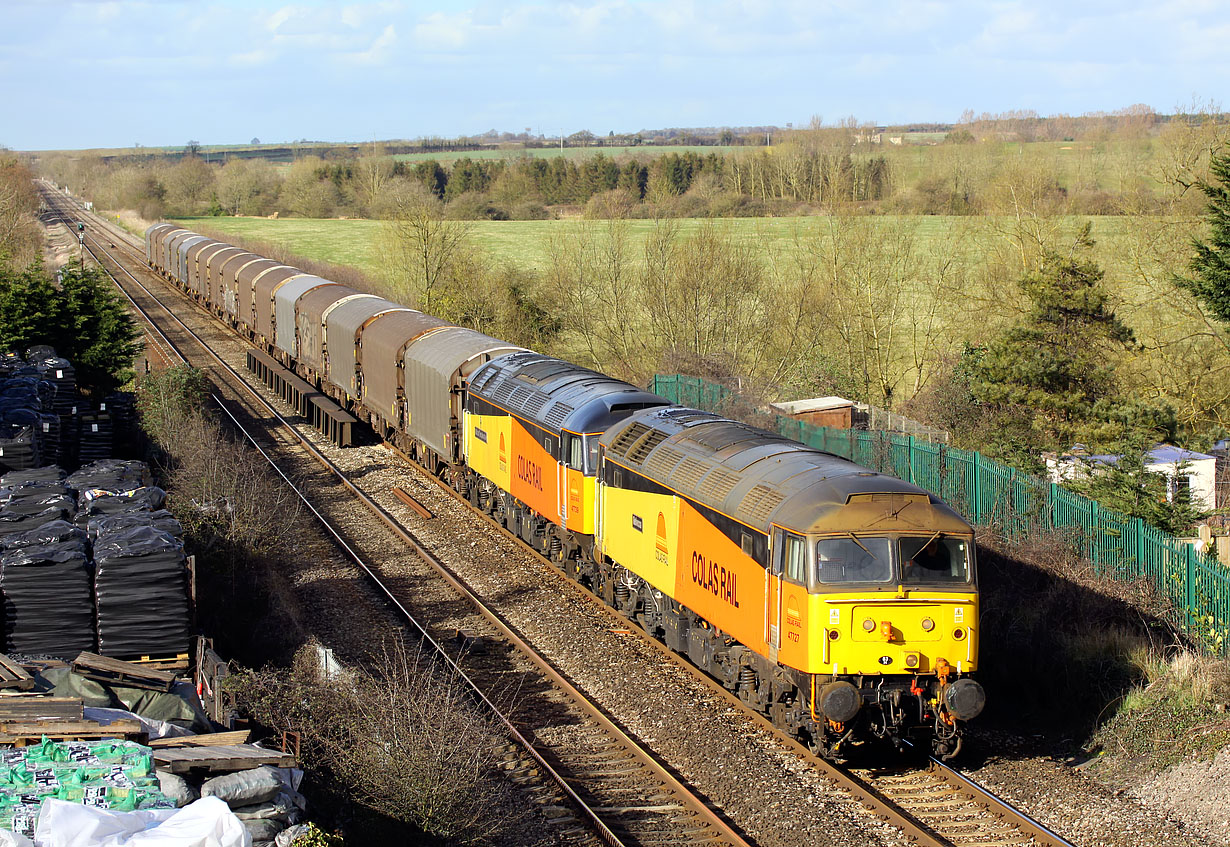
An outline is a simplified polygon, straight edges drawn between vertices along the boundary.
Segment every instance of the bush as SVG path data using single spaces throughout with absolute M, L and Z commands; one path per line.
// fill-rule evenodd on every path
M 508 220 L 548 220 L 552 217 L 550 211 L 543 202 L 532 200 L 526 200 L 513 205 L 508 213 Z
M 188 365 L 179 365 L 143 376 L 137 383 L 137 406 L 143 428 L 155 443 L 170 452 L 176 449 L 178 433 L 183 422 L 200 411 L 209 393 L 208 385 L 203 372 Z
M 314 645 L 305 646 L 298 654 L 291 674 L 266 671 L 240 673 L 236 689 L 241 706 L 264 725 L 297 730 L 303 738 L 302 754 L 307 764 L 326 773 L 343 801 L 353 801 L 389 818 L 411 824 L 427 835 L 453 843 L 465 843 L 510 833 L 519 820 L 511 784 L 501 776 L 496 750 L 506 739 L 496 723 L 474 705 L 461 677 L 423 649 L 391 641 L 370 668 L 347 670 L 345 678 L 323 679 Z
M 712 199 L 709 204 L 709 217 L 762 217 L 769 213 L 765 204 L 759 200 L 748 195 L 735 193 L 723 193 Z
M 1076 215 L 1118 215 L 1122 213 L 1119 197 L 1104 190 L 1089 189 L 1073 192 L 1070 196 L 1070 213 Z
M 631 216 L 635 208 L 640 205 L 639 199 L 629 191 L 622 189 L 616 189 L 595 194 L 586 202 L 584 209 L 584 218 L 594 220 L 624 219 Z
M 494 204 L 490 198 L 483 194 L 472 192 L 466 192 L 455 197 L 445 206 L 445 217 L 452 220 L 507 220 L 509 216 L 507 211 Z

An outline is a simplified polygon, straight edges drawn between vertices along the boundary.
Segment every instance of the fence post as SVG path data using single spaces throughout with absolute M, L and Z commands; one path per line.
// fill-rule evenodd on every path
M 1136 574 L 1137 578 L 1145 576 L 1145 558 L 1144 523 L 1141 518 L 1137 517 L 1132 519 L 1131 524 L 1131 530 L 1134 535 L 1134 549 L 1136 564 Z
M 986 519 L 983 513 L 981 492 L 982 486 L 982 477 L 980 465 L 981 457 L 979 451 L 973 451 L 971 460 L 972 492 L 971 514 L 973 514 L 977 524 L 986 526 Z
M 917 484 L 915 468 L 915 436 L 911 434 L 907 436 L 908 444 L 907 460 L 909 465 L 910 477 L 909 482 Z
M 1102 573 L 1101 563 L 1098 554 L 1099 547 L 1098 541 L 1099 510 L 1097 501 L 1089 499 L 1090 506 L 1089 547 L 1088 558 L 1094 565 L 1095 574 L 1100 576 Z
M 1185 588 L 1187 623 L 1189 631 L 1196 631 L 1197 624 L 1196 593 L 1196 553 L 1193 545 L 1184 543 L 1185 559 Z

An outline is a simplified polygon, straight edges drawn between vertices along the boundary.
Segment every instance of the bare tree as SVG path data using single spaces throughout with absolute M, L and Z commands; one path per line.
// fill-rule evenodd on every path
M 960 299 L 952 294 L 962 286 L 962 263 L 952 247 L 929 254 L 919 247 L 915 225 L 897 221 L 886 223 L 871 217 L 834 214 L 823 219 L 816 230 L 802 238 L 800 248 L 811 256 L 811 274 L 815 280 L 815 307 L 823 316 L 823 323 L 831 337 L 822 343 L 821 350 L 843 370 L 867 401 L 890 408 L 927 383 L 937 364 L 937 353 L 958 341 L 947 330 L 955 322 L 952 305 Z
M 381 202 L 384 197 L 385 189 L 394 174 L 394 161 L 388 154 L 383 145 L 373 145 L 367 154 L 355 160 L 353 167 L 355 192 L 359 202 L 370 217 L 379 217 Z
M 32 259 L 37 252 L 38 236 L 35 218 L 38 208 L 38 198 L 33 183 L 33 173 L 15 159 L 0 160 L 0 258 L 10 258 L 23 265 Z
M 262 203 L 261 196 L 272 193 L 272 179 L 265 164 L 236 158 L 229 161 L 223 166 L 218 175 L 216 187 L 219 202 L 226 211 L 233 215 L 249 214 L 257 214 Z
M 396 199 L 388 220 L 382 222 L 379 248 L 390 285 L 398 294 L 423 311 L 433 314 L 444 294 L 443 287 L 451 264 L 463 254 L 468 244 L 471 227 L 470 222 L 445 219 L 442 203 L 425 189 L 404 192 Z
M 331 216 L 340 198 L 337 188 L 331 179 L 321 177 L 320 173 L 324 165 L 324 160 L 316 156 L 306 156 L 295 161 L 291 166 L 281 189 L 281 205 L 288 211 L 308 218 L 323 218 Z
M 585 364 L 625 378 L 643 374 L 645 346 L 637 331 L 639 304 L 634 287 L 636 270 L 628 223 L 620 218 L 614 217 L 599 221 L 585 221 L 554 229 L 548 239 L 547 286 L 563 314 L 568 333 L 565 340 L 571 348 L 566 354 Z
M 190 156 L 184 158 L 172 168 L 167 175 L 168 201 L 178 209 L 189 214 L 199 211 L 212 192 L 215 177 L 213 169 L 198 156 Z

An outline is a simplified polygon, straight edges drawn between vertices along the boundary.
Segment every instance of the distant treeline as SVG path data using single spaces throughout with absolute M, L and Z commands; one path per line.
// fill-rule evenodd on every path
M 425 189 L 446 203 L 448 217 L 463 219 L 539 219 L 584 213 L 588 217 L 739 217 L 810 214 L 840 205 L 871 213 L 966 215 L 1010 213 L 1024 186 L 1053 214 L 1118 214 L 1159 208 L 1158 182 L 1141 178 L 1153 144 L 1192 116 L 1162 116 L 1141 105 L 1104 115 L 1041 117 L 1029 111 L 964 117 L 957 125 L 923 124 L 897 130 L 845 121 L 838 125 L 772 131 L 664 130 L 651 139 L 580 132 L 566 139 L 567 145 L 593 150 L 580 156 L 534 156 L 523 147 L 542 139 L 491 132 L 474 138 L 431 138 L 404 145 L 341 145 L 327 148 L 302 142 L 286 146 L 231 149 L 223 156 L 190 144 L 188 155 L 43 155 L 36 164 L 43 173 L 109 209 L 133 209 L 146 219 L 194 215 L 287 215 L 309 217 L 384 217 L 402 191 Z M 712 151 L 663 152 L 657 145 L 702 142 L 727 145 Z M 409 162 L 400 154 L 427 151 L 450 156 Z M 519 145 L 496 156 L 489 155 L 493 144 Z M 275 165 L 266 158 L 273 154 L 289 156 L 289 165 Z M 1224 123 L 1225 115 L 1204 112 L 1201 119 Z

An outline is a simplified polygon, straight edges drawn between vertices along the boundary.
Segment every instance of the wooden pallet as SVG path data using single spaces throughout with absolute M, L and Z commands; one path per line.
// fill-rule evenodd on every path
M 34 684 L 34 680 L 25 669 L 4 654 L 0 654 L 0 689 L 30 690 Z
M 45 738 L 61 741 L 84 740 L 97 740 L 109 738 L 119 738 L 139 741 L 145 738 L 144 728 L 138 720 L 117 720 L 105 726 L 93 721 L 65 721 L 40 721 L 24 723 L 12 722 L 0 722 L 0 745 L 23 747 L 39 743 Z
M 153 759 L 158 768 L 169 770 L 173 773 L 182 773 L 195 769 L 217 772 L 230 772 L 255 768 L 264 765 L 279 767 L 297 767 L 296 756 L 247 744 L 192 747 L 160 748 L 153 750 Z
M 138 663 L 123 661 L 83 651 L 72 661 L 72 671 L 81 676 L 110 684 L 165 692 L 170 691 L 176 680 L 175 674 L 155 669 Z
M 132 663 L 142 665 L 149 668 L 167 671 L 183 671 L 188 669 L 190 665 L 188 653 L 180 653 L 173 656 L 152 657 L 148 656 L 135 657 L 127 660 Z M 188 560 L 193 560 L 194 556 L 189 556 Z
M 0 725 L 11 723 L 27 723 L 35 721 L 83 721 L 83 701 L 79 698 L 55 697 L 33 694 L 0 696 Z
M 247 729 L 231 731 L 151 739 L 148 746 L 155 749 L 169 748 L 215 746 L 240 745 L 245 744 L 251 733 Z

